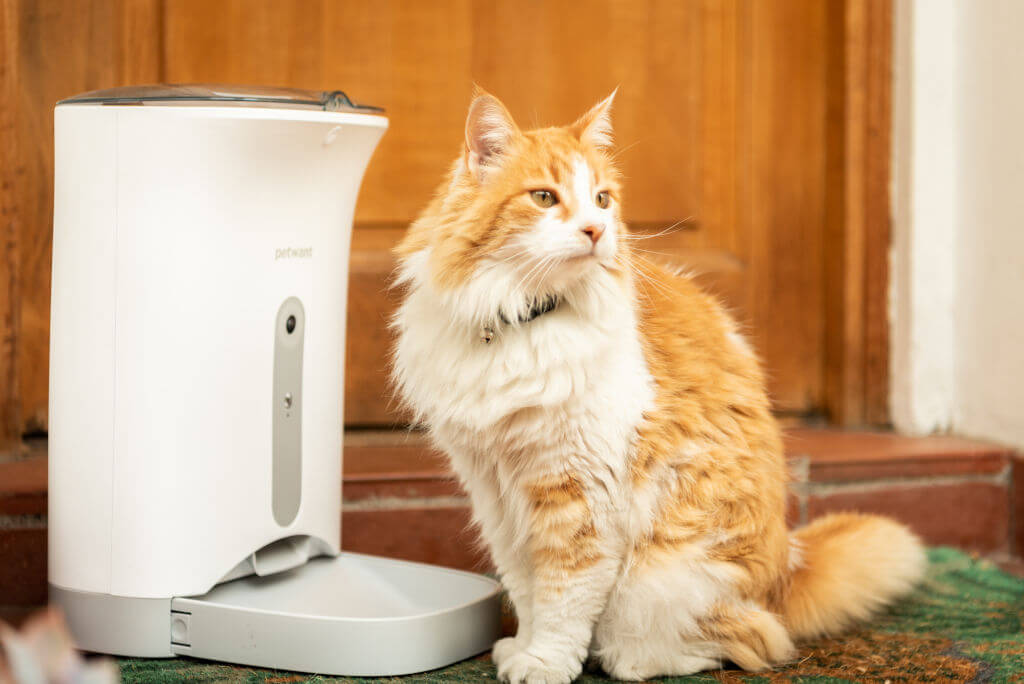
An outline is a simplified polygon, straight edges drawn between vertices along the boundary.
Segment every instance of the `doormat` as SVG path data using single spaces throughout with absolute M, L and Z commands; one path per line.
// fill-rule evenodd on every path
M 865 627 L 837 638 L 801 643 L 795 662 L 768 673 L 751 674 L 729 669 L 688 677 L 674 677 L 651 680 L 667 684 L 679 682 L 793 683 L 893 682 L 1024 682 L 1024 635 L 1021 630 L 1024 613 L 1024 580 L 1004 573 L 993 564 L 953 549 L 939 548 L 929 550 L 930 567 L 919 590 Z M 436 671 L 399 678 L 338 678 L 233 666 L 183 658 L 158 660 L 119 659 L 123 681 L 132 683 L 211 682 L 259 684 L 302 682 L 383 684 L 389 682 L 432 684 L 443 682 L 495 682 L 495 668 L 486 655 Z M 599 673 L 586 673 L 577 681 L 590 684 L 610 681 Z

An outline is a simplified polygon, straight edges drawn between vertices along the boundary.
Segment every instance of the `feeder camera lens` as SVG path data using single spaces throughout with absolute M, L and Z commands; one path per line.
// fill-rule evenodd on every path
M 296 319 L 294 315 L 291 315 L 287 318 L 285 327 L 288 334 L 292 334 L 295 329 L 296 325 Z

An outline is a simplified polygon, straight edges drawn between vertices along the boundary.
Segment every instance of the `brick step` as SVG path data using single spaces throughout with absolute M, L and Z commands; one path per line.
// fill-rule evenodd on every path
M 1019 553 L 1024 546 L 1012 538 L 1016 513 L 1024 514 L 1024 502 L 1014 499 L 1014 489 L 1024 498 L 1024 466 L 1016 467 L 1014 453 L 1005 447 L 952 437 L 905 438 L 891 434 L 796 428 L 786 432 L 786 444 L 793 475 L 789 515 L 791 525 L 799 525 L 830 511 L 857 510 L 887 514 L 908 523 L 930 544 L 946 544 L 986 553 Z M 468 501 L 448 472 L 443 457 L 430 449 L 420 434 L 409 432 L 353 432 L 346 434 L 343 484 L 342 536 L 344 549 L 478 570 L 487 569 L 488 562 L 469 526 Z M 37 441 L 20 460 L 0 462 L 0 614 L 46 601 L 46 443 Z

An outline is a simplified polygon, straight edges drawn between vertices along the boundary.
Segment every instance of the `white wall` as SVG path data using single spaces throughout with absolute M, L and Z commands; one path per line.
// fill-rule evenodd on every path
M 954 158 L 953 135 L 955 118 L 953 72 L 954 0 L 923 0 L 912 2 L 896 2 L 894 22 L 893 99 L 893 240 L 890 319 L 892 349 L 891 370 L 891 410 L 894 422 L 901 430 L 920 435 L 949 428 L 953 411 L 954 383 L 953 316 L 954 301 L 953 248 L 955 231 L 954 210 Z
M 896 3 L 894 78 L 894 230 L 892 294 L 892 416 L 899 430 L 917 434 L 945 430 L 1005 442 L 1024 449 L 1024 86 L 1024 2 L 1017 0 L 915 0 Z
M 952 426 L 960 432 L 1008 442 L 1024 449 L 1024 3 L 1019 0 L 962 0 L 958 6 L 956 26 L 956 142 L 955 337 L 955 400 Z

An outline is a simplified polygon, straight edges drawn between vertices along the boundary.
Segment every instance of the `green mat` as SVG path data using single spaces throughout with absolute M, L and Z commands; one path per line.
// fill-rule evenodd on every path
M 1021 622 L 1024 617 L 1024 580 L 1007 575 L 989 562 L 976 560 L 956 550 L 941 548 L 930 550 L 931 563 L 927 579 L 915 594 L 864 628 L 838 638 L 802 644 L 797 662 L 769 673 L 747 674 L 737 670 L 724 670 L 691 677 L 658 679 L 663 682 L 875 682 L 1024 682 L 1024 637 L 1021 633 Z M 243 682 L 259 684 L 286 682 L 399 682 L 418 683 L 495 681 L 495 670 L 487 655 L 437 671 L 401 678 L 360 679 L 311 676 L 287 672 L 230 666 L 189 659 L 150 660 L 126 659 L 119 661 L 124 682 Z M 609 681 L 602 676 L 586 673 L 579 682 Z

